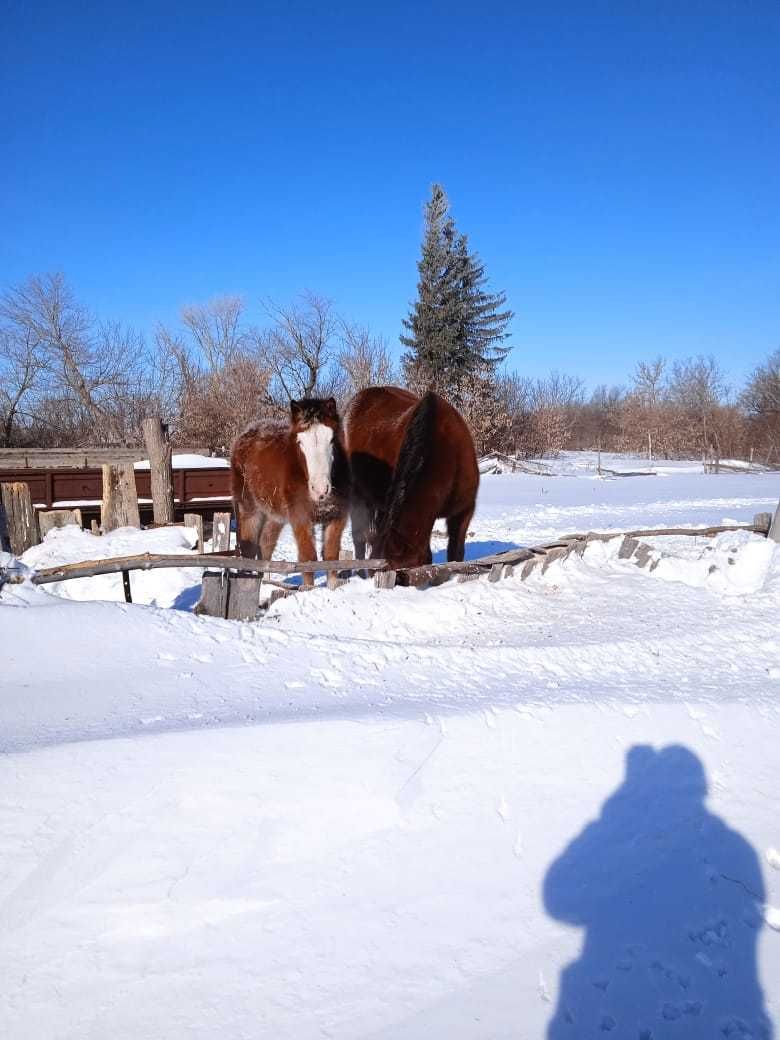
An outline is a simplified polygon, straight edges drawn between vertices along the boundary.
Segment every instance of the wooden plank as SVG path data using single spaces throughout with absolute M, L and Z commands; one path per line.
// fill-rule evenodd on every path
M 234 620 L 254 620 L 258 614 L 261 578 L 261 574 L 231 574 L 228 578 L 228 589 L 227 618 Z
M 197 537 L 196 545 L 193 547 L 198 549 L 202 552 L 204 548 L 204 523 L 202 515 L 193 513 L 184 513 L 184 526 L 196 529 Z
M 40 539 L 36 513 L 33 505 L 29 487 L 25 482 L 0 483 L 0 500 L 3 516 L 0 526 L 2 530 L 3 549 L 19 556 L 29 548 L 39 543 Z
M 38 511 L 38 517 L 41 540 L 45 539 L 48 532 L 54 528 L 61 528 L 70 525 L 77 525 L 80 529 L 82 526 L 82 514 L 80 509 L 77 508 L 73 509 L 65 509 Z
M 142 428 L 150 465 L 151 491 L 154 521 L 158 525 L 173 523 L 175 519 L 174 510 L 172 451 L 167 425 L 158 417 L 148 417 L 142 421 Z
M 213 516 L 212 537 L 212 551 L 224 553 L 228 552 L 230 547 L 230 534 L 232 515 L 230 512 L 215 512 Z
M 33 448 L 0 448 L 0 468 L 32 468 L 39 469 L 78 468 L 99 468 L 104 464 L 113 464 L 140 461 L 147 457 L 148 449 L 142 445 L 135 447 L 113 447 L 53 448 L 49 449 Z M 185 454 L 194 454 L 210 457 L 210 450 L 206 447 L 179 447 L 176 451 Z
M 103 497 L 101 508 L 101 527 L 104 533 L 121 527 L 140 527 L 140 521 L 134 471 L 131 463 L 123 463 L 116 465 L 102 465 Z

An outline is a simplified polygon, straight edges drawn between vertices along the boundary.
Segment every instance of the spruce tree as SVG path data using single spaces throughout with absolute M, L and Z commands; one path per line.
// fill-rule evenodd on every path
M 490 378 L 496 366 L 509 350 L 500 344 L 507 338 L 506 327 L 513 313 L 502 309 L 506 300 L 505 293 L 491 293 L 486 290 L 487 278 L 484 265 L 477 254 L 469 252 L 466 235 L 458 234 L 449 211 L 449 202 L 443 188 L 434 183 L 430 200 L 425 207 L 425 226 L 419 270 L 418 297 L 403 324 L 408 334 L 399 337 L 407 350 L 402 359 L 407 383 L 417 389 L 432 387 L 457 401 L 465 384 Z

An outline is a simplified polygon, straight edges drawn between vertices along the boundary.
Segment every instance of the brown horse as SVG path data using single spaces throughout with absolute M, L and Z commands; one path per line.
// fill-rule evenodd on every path
M 345 420 L 345 434 L 352 481 L 351 522 L 356 558 L 364 560 L 367 540 L 374 558 L 387 558 L 395 567 L 411 567 L 431 563 L 430 537 L 436 517 L 446 518 L 448 533 L 447 560 L 456 562 L 464 559 L 466 533 L 474 510 L 480 476 L 472 437 L 461 415 L 444 399 L 431 391 L 421 398 L 397 387 L 372 387 L 359 392 L 350 403 Z
M 341 537 L 347 518 L 349 494 L 349 472 L 343 445 L 336 400 L 306 398 L 291 403 L 290 424 L 262 423 L 251 426 L 235 440 L 231 454 L 231 474 L 239 554 L 250 558 L 271 559 L 280 533 L 287 521 L 292 525 L 300 561 L 317 560 L 314 525 L 323 524 L 323 559 L 338 559 Z M 304 574 L 304 584 L 313 585 L 314 574 Z

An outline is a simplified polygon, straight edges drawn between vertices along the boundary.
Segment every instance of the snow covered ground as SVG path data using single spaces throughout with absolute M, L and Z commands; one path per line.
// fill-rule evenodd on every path
M 12 1038 L 528 1038 L 780 1037 L 780 768 L 780 548 L 740 531 L 716 538 L 650 538 L 661 562 L 651 573 L 617 557 L 618 542 L 599 543 L 526 581 L 452 583 L 435 589 L 379 591 L 359 580 L 275 603 L 261 623 L 240 624 L 193 616 L 199 572 L 182 570 L 133 575 L 134 605 L 123 604 L 119 579 L 105 577 L 47 587 L 5 586 L 0 602 L 0 1036 Z M 655 476 L 597 479 L 592 458 L 571 455 L 556 462 L 556 477 L 484 476 L 469 544 L 469 556 L 582 530 L 750 521 L 754 513 L 777 506 L 777 474 L 702 474 L 700 465 L 668 464 Z M 131 551 L 187 551 L 189 531 L 117 532 L 102 539 L 66 528 L 24 556 L 29 567 Z M 610 468 L 639 469 L 642 460 L 601 459 Z M 287 535 L 279 551 L 295 557 Z

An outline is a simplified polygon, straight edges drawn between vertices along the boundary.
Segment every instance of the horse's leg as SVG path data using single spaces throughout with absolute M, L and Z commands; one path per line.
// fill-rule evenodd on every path
M 237 506 L 237 538 L 240 556 L 250 559 L 258 559 L 259 542 L 266 518 L 262 510 L 253 503 L 239 502 Z
M 447 558 L 448 562 L 458 562 L 463 561 L 465 554 L 465 542 L 468 529 L 474 511 L 473 507 L 447 518 L 448 539 Z
M 355 555 L 355 559 L 363 561 L 366 557 L 366 545 L 370 531 L 370 515 L 368 507 L 361 500 L 352 503 L 351 514 L 351 529 Z M 358 571 L 361 577 L 366 578 L 368 573 L 364 570 Z
M 300 562 L 317 561 L 316 545 L 311 521 L 303 521 L 293 524 L 293 531 L 298 551 L 298 558 Z M 308 572 L 303 575 L 303 585 L 309 587 L 314 585 L 314 572 Z
M 329 521 L 324 528 L 322 559 L 326 560 L 335 560 L 339 559 L 342 534 L 346 525 L 346 516 Z
M 260 558 L 264 560 L 271 560 L 275 548 L 280 534 L 284 526 L 284 522 L 268 517 L 263 527 L 260 542 L 261 553 Z
M 351 523 L 352 535 L 355 552 L 355 558 L 361 560 L 366 558 L 366 546 L 370 532 L 370 515 L 368 507 L 362 502 L 354 503 L 351 512 Z

